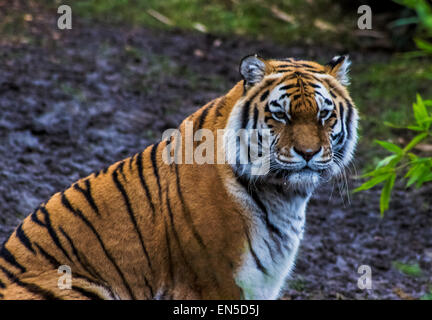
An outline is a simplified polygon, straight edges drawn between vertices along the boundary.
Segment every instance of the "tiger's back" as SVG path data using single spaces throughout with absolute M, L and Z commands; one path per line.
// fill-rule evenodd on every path
M 236 298 L 239 292 L 230 292 L 233 285 L 217 289 L 217 283 L 223 284 L 227 273 L 232 272 L 233 265 L 240 252 L 229 252 L 226 234 L 231 240 L 234 234 L 243 234 L 238 229 L 243 223 L 225 214 L 234 208 L 221 205 L 228 195 L 216 194 L 203 183 L 198 183 L 201 192 L 197 194 L 195 185 L 183 184 L 182 166 L 169 166 L 162 163 L 160 145 L 152 145 L 143 152 L 115 164 L 103 171 L 78 181 L 65 191 L 55 194 L 50 200 L 43 204 L 22 222 L 4 245 L 0 257 L 0 293 L 3 299 L 79 299 L 83 298 L 122 299 L 142 299 L 165 298 L 186 299 L 209 298 L 221 296 Z M 216 213 L 214 222 L 198 215 L 193 203 L 199 203 L 199 198 L 211 195 L 214 201 L 207 201 L 207 209 Z M 64 290 L 58 286 L 59 277 L 58 268 L 63 265 L 69 266 L 72 273 L 73 284 L 71 290 Z M 217 181 L 217 177 L 211 177 L 211 169 L 206 177 L 210 180 Z

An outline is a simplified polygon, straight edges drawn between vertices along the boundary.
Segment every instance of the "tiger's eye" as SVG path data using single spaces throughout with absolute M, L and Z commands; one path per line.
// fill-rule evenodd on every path
M 286 114 L 283 112 L 275 112 L 274 114 L 277 118 L 281 119 L 285 118 Z
M 324 110 L 320 112 L 320 118 L 322 119 L 326 118 L 329 114 L 329 110 Z

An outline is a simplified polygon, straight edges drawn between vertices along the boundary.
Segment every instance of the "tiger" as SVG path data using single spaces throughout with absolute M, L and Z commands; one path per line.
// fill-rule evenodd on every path
M 178 133 L 163 137 L 160 141 L 147 147 L 143 151 L 79 180 L 63 191 L 55 194 L 26 217 L 3 244 L 0 251 L 0 299 L 126 299 L 176 299 L 278 299 L 293 270 L 299 247 L 304 235 L 307 204 L 315 189 L 324 182 L 340 175 L 352 160 L 357 140 L 358 112 L 348 91 L 350 60 L 348 55 L 336 56 L 327 64 L 293 58 L 270 59 L 254 54 L 242 59 L 239 66 L 240 80 L 224 95 L 209 102 L 181 122 Z M 221 143 L 208 141 L 218 147 L 215 157 L 246 159 L 242 164 L 237 161 L 185 161 L 188 156 L 185 152 L 174 158 L 175 151 L 185 151 L 187 139 L 201 130 L 202 138 L 192 139 L 192 146 L 198 148 L 206 143 L 209 133 L 216 135 L 219 130 L 225 130 Z M 251 150 L 261 150 L 261 161 L 268 166 L 263 172 L 253 173 L 257 157 Z M 234 134 L 241 130 L 258 132 L 255 136 L 237 143 L 241 136 Z

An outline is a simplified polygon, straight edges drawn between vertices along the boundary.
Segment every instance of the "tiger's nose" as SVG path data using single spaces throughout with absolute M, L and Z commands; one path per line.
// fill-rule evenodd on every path
M 299 149 L 295 147 L 294 146 L 294 151 L 305 159 L 306 162 L 310 161 L 313 157 L 315 155 L 321 151 L 321 147 L 318 147 L 320 148 L 314 150 L 310 149 Z

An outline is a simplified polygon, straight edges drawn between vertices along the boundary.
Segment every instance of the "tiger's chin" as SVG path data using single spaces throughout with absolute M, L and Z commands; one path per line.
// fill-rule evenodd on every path
M 310 195 L 315 189 L 323 183 L 330 180 L 332 176 L 333 170 L 315 170 L 308 168 L 302 168 L 304 169 L 293 171 L 285 170 L 275 175 L 269 175 L 267 178 L 268 183 L 281 186 L 288 192 L 293 192 Z
M 306 168 L 299 171 L 292 172 L 286 176 L 284 183 L 291 189 L 308 192 L 313 192 L 315 189 L 323 180 L 320 172 Z

